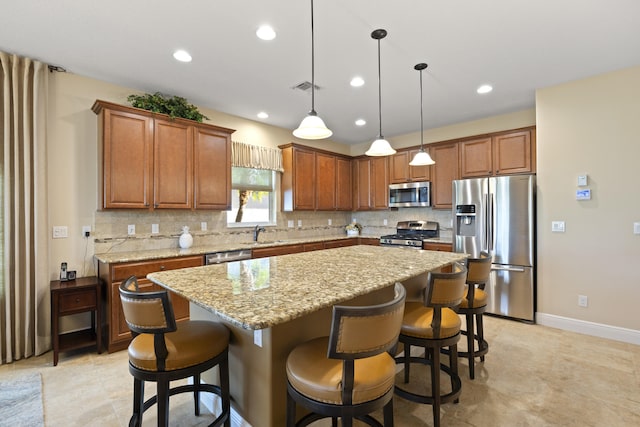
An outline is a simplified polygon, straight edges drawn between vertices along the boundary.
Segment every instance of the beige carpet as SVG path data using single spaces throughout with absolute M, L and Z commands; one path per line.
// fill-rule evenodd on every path
M 40 373 L 35 373 L 24 376 L 18 376 L 14 378 L 8 378 L 0 379 L 0 426 L 27 427 L 44 425 L 42 395 L 42 381 Z

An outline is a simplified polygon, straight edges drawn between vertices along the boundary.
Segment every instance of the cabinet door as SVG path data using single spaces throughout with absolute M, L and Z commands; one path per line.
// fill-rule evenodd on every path
M 231 206 L 231 141 L 228 134 L 204 128 L 196 127 L 194 131 L 194 208 L 201 209 L 230 210 Z
M 353 206 L 352 189 L 352 160 L 338 157 L 336 159 L 336 206 L 337 210 L 344 210 L 351 211 Z
M 193 187 L 193 173 L 192 169 L 193 163 L 193 128 L 187 125 L 164 120 L 156 119 L 154 123 L 154 208 L 177 208 L 188 209 L 192 207 Z
M 452 181 L 459 178 L 458 157 L 458 143 L 448 143 L 446 144 L 431 146 L 431 155 L 435 162 L 433 166 L 432 188 L 432 204 L 433 208 L 439 208 L 443 209 L 452 207 Z
M 409 151 L 404 151 L 402 152 L 398 152 L 390 157 L 389 164 L 389 177 L 390 183 L 405 183 L 410 181 Z
M 359 158 L 354 161 L 354 177 L 356 181 L 355 184 L 355 210 L 370 210 L 372 206 L 371 200 L 372 200 L 370 189 L 371 189 L 371 162 L 369 158 Z
M 431 178 L 431 170 L 432 166 L 412 166 L 408 165 L 409 173 L 409 177 L 410 181 L 429 181 Z M 418 149 L 414 149 L 409 152 L 408 164 L 415 156 L 420 150 Z M 430 153 L 429 148 L 425 147 L 425 151 Z
M 492 137 L 460 142 L 460 152 L 461 178 L 480 177 L 490 176 L 493 174 L 492 153 Z
M 336 210 L 336 158 L 335 156 L 322 153 L 315 153 L 316 186 L 316 210 Z
M 267 257 L 298 253 L 304 251 L 304 244 L 295 244 L 293 245 L 287 245 L 270 247 L 262 248 L 254 248 L 252 251 L 252 259 Z
M 425 250 L 440 251 L 453 252 L 452 244 L 440 243 L 430 242 L 426 242 L 424 243 L 423 244 L 423 249 Z
M 151 202 L 152 192 L 152 155 L 153 133 L 153 120 L 147 117 L 130 113 L 104 109 L 102 119 L 99 123 L 103 146 L 102 156 L 103 160 L 102 169 L 102 204 L 104 208 L 148 208 Z
M 495 170 L 495 174 L 506 175 L 506 174 L 529 173 L 533 172 L 532 156 L 531 131 L 523 131 L 494 136 L 493 139 L 493 158 Z
M 315 210 L 316 190 L 315 152 L 303 150 L 295 148 L 293 154 L 294 158 L 293 162 L 294 178 L 294 210 Z
M 373 208 L 377 210 L 388 209 L 389 188 L 388 163 L 388 157 L 379 157 L 371 159 L 371 171 L 372 175 L 371 182 L 371 188 L 373 203 Z

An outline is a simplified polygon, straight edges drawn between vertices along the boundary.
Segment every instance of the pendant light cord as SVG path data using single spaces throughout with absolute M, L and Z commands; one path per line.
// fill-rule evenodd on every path
M 312 106 L 311 113 L 316 115 L 315 110 L 315 74 L 314 69 L 315 71 L 314 48 L 314 2 L 315 1 L 311 0 L 311 26 L 312 56 L 312 94 L 311 92 L 312 98 Z
M 421 151 L 424 151 L 423 142 L 423 134 L 424 130 L 423 119 L 423 88 L 422 69 L 420 69 L 420 94 L 421 106 L 420 110 L 421 118 Z
M 379 100 L 379 139 L 383 139 L 382 132 L 382 123 L 381 102 L 381 69 L 380 48 L 380 39 L 378 39 L 378 78 Z

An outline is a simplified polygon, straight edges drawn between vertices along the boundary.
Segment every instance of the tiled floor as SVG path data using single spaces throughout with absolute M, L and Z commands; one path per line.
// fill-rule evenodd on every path
M 477 364 L 475 381 L 469 380 L 466 362 L 461 358 L 460 365 L 463 387 L 459 405 L 447 404 L 442 406 L 442 425 L 455 427 L 532 426 L 640 426 L 640 346 L 586 336 L 545 327 L 485 316 L 486 337 L 491 347 L 483 364 Z M 57 368 L 52 366 L 52 352 L 42 356 L 0 366 L 0 376 L 23 375 L 33 371 L 42 372 L 45 426 L 126 426 L 130 415 L 132 379 L 128 372 L 126 352 L 99 355 L 86 352 L 62 354 Z M 433 426 L 431 407 L 407 402 L 399 398 L 394 398 L 396 427 Z M 192 414 L 192 404 L 189 395 L 171 397 L 171 426 L 207 425 L 211 417 L 195 418 Z M 144 426 L 155 426 L 155 415 L 152 408 L 145 415 Z M 154 386 L 148 385 L 147 391 L 152 394 Z M 2 425 L 11 420 L 0 420 Z

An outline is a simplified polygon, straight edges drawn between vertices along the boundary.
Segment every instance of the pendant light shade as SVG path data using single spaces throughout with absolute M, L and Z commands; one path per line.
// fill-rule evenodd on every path
M 414 69 L 420 72 L 420 94 L 421 106 L 420 110 L 421 120 L 421 144 L 419 152 L 416 154 L 409 164 L 411 166 L 421 166 L 432 165 L 436 163 L 424 149 L 423 138 L 423 96 L 422 71 L 427 68 L 428 65 L 425 63 L 420 63 L 415 65 Z
M 381 101 L 381 77 L 380 54 L 380 40 L 387 36 L 387 31 L 383 29 L 376 29 L 371 34 L 372 38 L 378 41 L 378 65 L 379 113 L 379 132 L 378 137 L 371 145 L 369 149 L 365 154 L 369 156 L 388 156 L 396 153 L 387 140 L 382 136 L 382 124 Z
M 312 76 L 311 89 L 312 101 L 311 110 L 304 119 L 303 119 L 298 128 L 293 131 L 293 135 L 298 138 L 311 140 L 324 139 L 330 137 L 333 132 L 327 128 L 324 122 L 317 114 L 315 110 L 315 74 L 314 70 L 315 66 L 314 59 L 314 37 L 313 0 L 311 0 L 311 33 L 312 49 L 311 53 L 312 59 Z

